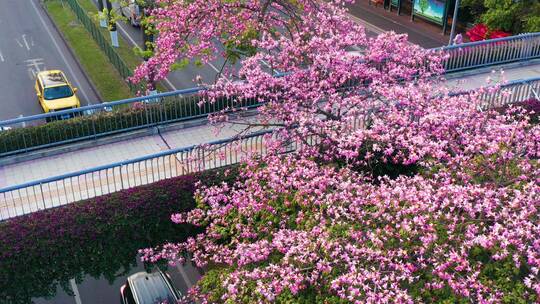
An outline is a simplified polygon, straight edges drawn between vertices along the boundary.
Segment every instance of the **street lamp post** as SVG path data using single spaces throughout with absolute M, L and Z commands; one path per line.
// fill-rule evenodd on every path
M 460 2 L 460 0 L 456 0 L 455 5 L 453 16 L 452 23 L 451 31 L 449 41 L 449 45 L 452 45 L 455 33 L 455 30 L 457 22 L 458 13 Z

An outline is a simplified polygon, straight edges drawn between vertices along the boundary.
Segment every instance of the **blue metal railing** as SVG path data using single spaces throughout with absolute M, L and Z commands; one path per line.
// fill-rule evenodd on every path
M 146 156 L 52 177 L 0 189 L 0 221 L 40 210 L 51 208 L 141 185 L 152 183 L 164 179 L 201 171 L 235 164 L 250 153 L 264 154 L 266 151 L 264 141 L 265 135 L 272 131 L 259 131 L 243 137 L 220 140 L 203 145 L 197 145 L 165 151 Z M 295 149 L 294 145 L 291 149 Z
M 189 120 L 204 118 L 211 114 L 224 109 L 237 108 L 251 108 L 259 105 L 255 99 L 247 99 L 221 98 L 212 103 L 205 103 L 200 107 L 201 98 L 199 94 L 205 88 L 193 88 L 128 99 L 55 112 L 13 119 L 0 122 L 0 129 L 7 127 L 11 129 L 0 133 L 0 157 L 51 147 L 88 139 L 94 139 L 124 132 L 153 127 L 160 125 Z M 74 117 L 67 120 L 54 120 L 54 118 L 68 115 Z
M 256 100 L 236 100 L 232 98 L 222 98 L 213 104 L 205 103 L 202 107 L 198 105 L 201 100 L 199 93 L 205 88 L 193 88 L 110 102 L 56 112 L 0 121 L 0 157 L 42 149 L 90 139 L 94 139 L 124 132 L 147 128 L 170 123 L 203 118 L 210 114 L 223 109 L 237 107 L 248 108 L 260 106 Z M 440 51 L 447 56 L 444 63 L 447 72 L 453 72 L 503 63 L 540 58 L 540 32 L 521 35 L 432 49 L 436 51 Z M 75 118 L 65 121 L 54 121 L 56 117 L 72 116 Z M 26 126 L 26 130 L 22 131 L 20 126 Z M 276 77 L 287 75 L 282 73 Z M 7 127 L 12 130 L 3 131 Z
M 528 99 L 533 98 L 540 101 L 540 76 L 523 80 L 514 80 L 498 86 L 487 87 L 482 90 L 484 91 L 479 97 L 482 102 L 483 100 L 483 107 L 487 109 L 490 108 L 499 108 L 509 104 L 519 103 Z M 471 91 L 460 91 L 448 93 L 451 96 L 469 94 Z
M 177 176 L 199 171 L 231 165 L 236 163 L 249 152 L 266 153 L 264 135 L 271 131 L 261 131 L 242 138 L 233 138 L 211 142 L 203 146 L 193 146 L 169 150 L 146 156 L 49 178 L 34 181 L 0 189 L 0 221 L 17 216 L 117 191 Z M 495 107 L 510 103 L 520 102 L 534 96 L 540 92 L 540 77 L 531 79 L 509 82 L 495 92 L 488 90 L 480 97 L 486 102 L 486 106 Z M 296 149 L 296 143 L 290 147 L 291 152 Z M 244 150 L 237 150 L 238 146 L 242 146 Z M 234 143 L 240 143 L 240 145 L 230 145 Z M 467 92 L 455 93 L 462 94 Z
M 447 56 L 444 62 L 445 71 L 448 73 L 500 64 L 522 61 L 538 58 L 540 58 L 540 32 L 536 32 L 482 41 L 466 43 L 438 48 L 432 49 L 435 51 L 442 51 L 443 55 Z

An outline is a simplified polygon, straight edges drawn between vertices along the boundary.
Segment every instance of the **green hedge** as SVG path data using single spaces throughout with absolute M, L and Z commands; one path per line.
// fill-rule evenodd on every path
M 175 96 L 164 97 L 162 102 L 145 104 L 141 103 L 119 106 L 111 112 L 101 112 L 86 116 L 79 116 L 71 119 L 54 121 L 35 126 L 30 126 L 23 128 L 15 128 L 0 133 L 0 156 L 14 152 L 22 151 L 26 148 L 36 148 L 51 144 L 55 145 L 67 141 L 71 141 L 97 137 L 105 134 L 122 132 L 126 129 L 166 123 L 201 115 L 205 115 L 222 110 L 226 107 L 232 106 L 233 102 L 229 99 L 222 99 L 213 104 L 204 101 L 202 107 L 197 104 L 202 101 L 199 95 L 185 97 Z M 253 99 L 234 106 L 248 106 L 255 105 L 257 101 Z
M 218 170 L 201 174 L 184 176 L 146 185 L 48 210 L 38 212 L 0 223 L 0 303 L 29 303 L 32 297 L 54 297 L 58 283 L 70 292 L 69 279 L 80 279 L 85 275 L 96 277 L 103 276 L 111 282 L 121 271 L 126 272 L 135 265 L 138 249 L 154 246 L 170 241 L 175 242 L 181 241 L 196 232 L 195 227 L 174 224 L 170 219 L 171 214 L 193 208 L 195 203 L 193 197 L 196 182 L 200 180 L 208 185 L 224 181 L 232 181 L 236 176 L 235 172 L 226 176 Z

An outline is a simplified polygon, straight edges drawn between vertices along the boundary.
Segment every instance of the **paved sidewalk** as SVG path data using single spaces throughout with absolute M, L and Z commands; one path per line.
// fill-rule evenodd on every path
M 154 160 L 143 161 L 133 164 L 119 166 L 113 169 L 103 170 L 56 182 L 52 182 L 2 194 L 0 192 L 0 220 L 42 209 L 65 204 L 86 198 L 93 197 L 187 173 L 230 164 L 247 152 L 262 152 L 265 148 L 260 138 L 246 143 L 241 151 L 228 148 L 220 148 L 208 155 L 203 155 L 204 163 L 195 163 L 190 157 L 201 158 L 200 149 L 191 153 L 182 153 L 170 155 Z M 216 134 L 213 126 L 206 125 L 169 131 L 157 134 L 79 150 L 57 155 L 0 167 L 0 189 L 25 183 L 133 159 L 172 149 L 196 145 L 233 137 L 241 130 L 242 126 L 229 124 Z M 486 78 L 491 77 L 497 80 L 496 73 L 488 72 L 448 80 L 447 85 L 455 91 L 469 90 L 487 85 Z M 540 75 L 540 63 L 531 65 L 509 68 L 504 73 L 507 81 L 531 78 Z M 246 120 L 255 120 L 256 116 L 251 116 Z M 225 151 L 229 159 L 222 159 Z
M 425 48 L 434 48 L 449 44 L 448 43 L 449 36 L 442 33 L 442 27 L 432 24 L 418 18 L 413 22 L 410 15 L 403 12 L 399 17 L 395 10 L 390 12 L 382 8 L 382 6 L 369 5 L 367 0 L 358 0 L 353 4 L 348 6 L 350 14 L 361 20 L 359 23 L 363 24 L 369 29 L 376 32 L 387 31 L 393 31 L 397 33 L 404 33 L 408 34 L 410 42 L 417 44 Z
M 219 134 L 215 134 L 214 127 L 207 125 L 199 126 L 165 132 L 158 134 L 87 148 L 58 155 L 31 160 L 0 167 L 0 189 L 6 187 L 55 176 L 137 158 L 176 148 L 181 148 L 229 138 L 237 134 L 240 130 L 240 126 L 229 125 L 221 130 Z
M 524 80 L 540 76 L 540 61 L 536 60 L 534 64 L 522 66 L 508 67 L 503 69 L 500 67 L 495 67 L 486 72 L 478 74 L 465 76 L 457 78 L 450 78 L 447 82 L 447 86 L 456 91 L 461 91 L 470 90 L 497 83 L 507 81 L 513 81 Z M 492 80 L 491 84 L 487 82 L 488 76 Z M 453 77 L 451 74 L 449 77 Z

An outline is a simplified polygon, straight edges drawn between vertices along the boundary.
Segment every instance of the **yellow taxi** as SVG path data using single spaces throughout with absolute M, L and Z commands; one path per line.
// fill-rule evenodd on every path
M 80 107 L 80 101 L 76 95 L 77 89 L 71 85 L 62 71 L 58 70 L 41 71 L 37 74 L 35 88 L 38 100 L 42 108 L 45 113 L 52 112 Z

